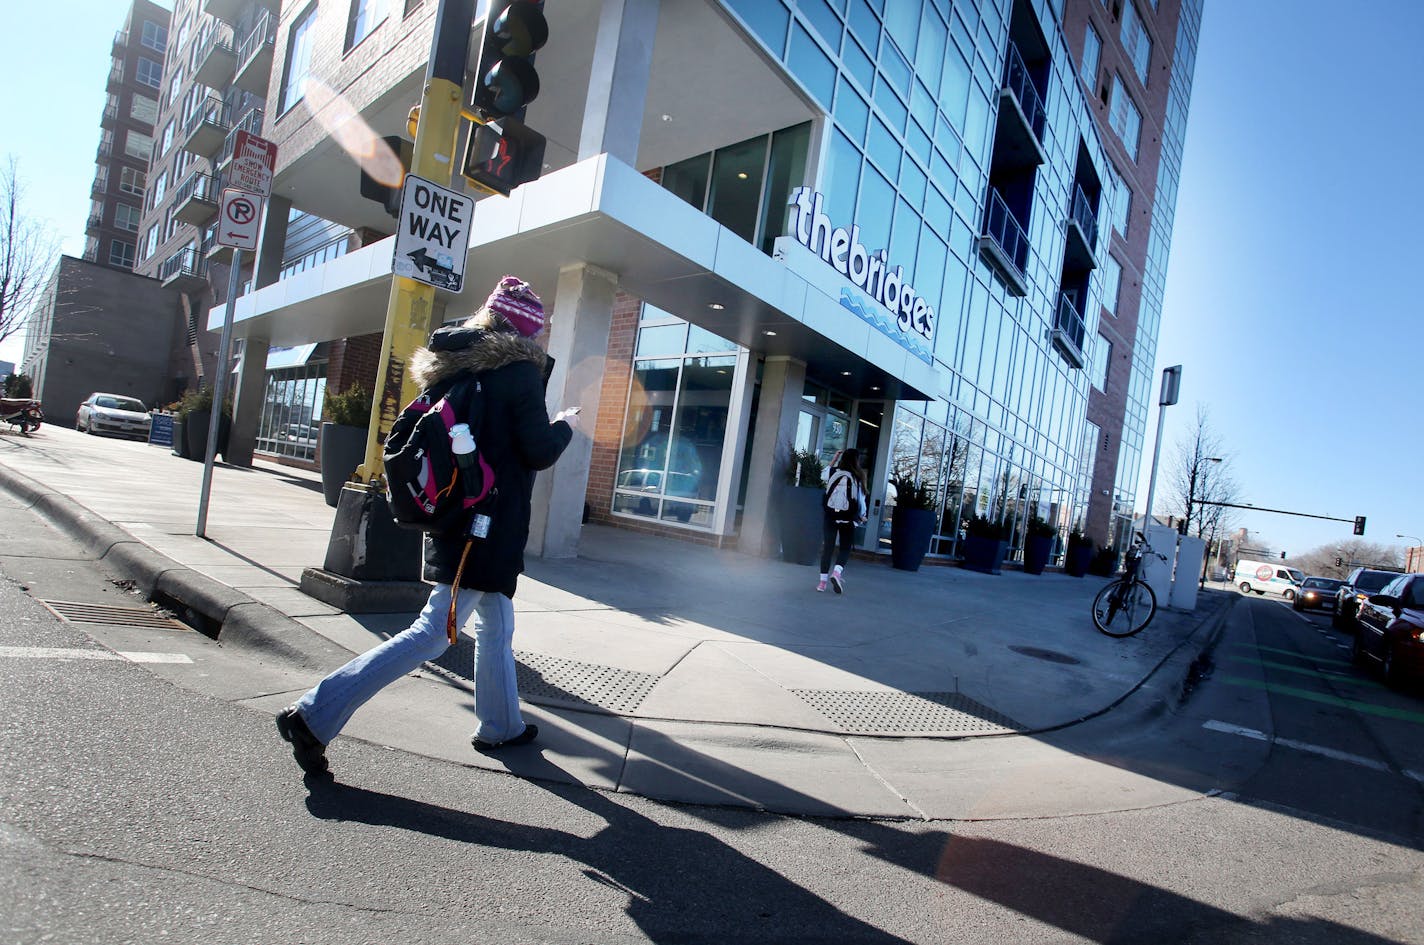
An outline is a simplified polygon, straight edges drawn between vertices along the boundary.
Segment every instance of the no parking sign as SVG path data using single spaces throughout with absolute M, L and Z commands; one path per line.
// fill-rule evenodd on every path
M 222 196 L 217 241 L 221 245 L 252 251 L 256 250 L 263 199 L 257 195 L 233 189 L 224 189 Z

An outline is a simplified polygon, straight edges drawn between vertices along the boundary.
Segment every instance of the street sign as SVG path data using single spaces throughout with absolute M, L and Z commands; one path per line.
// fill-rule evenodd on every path
M 456 293 L 461 292 L 474 202 L 467 196 L 414 175 L 407 174 L 404 181 L 392 269 L 393 273 Z
M 224 189 L 222 197 L 217 237 L 217 242 L 221 245 L 252 251 L 256 251 L 263 199 L 257 195 L 233 189 Z
M 270 196 L 277 151 L 276 144 L 246 131 L 238 131 L 235 140 L 234 153 L 224 180 L 230 188 L 265 198 Z

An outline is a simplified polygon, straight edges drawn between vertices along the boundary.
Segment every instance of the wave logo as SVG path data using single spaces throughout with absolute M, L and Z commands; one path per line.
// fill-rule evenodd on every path
M 932 355 L 927 346 L 915 336 L 903 333 L 886 315 L 886 310 L 878 304 L 867 305 L 864 298 L 848 288 L 842 288 L 839 302 L 841 306 L 850 311 L 885 335 L 896 341 L 913 355 L 926 364 L 932 364 Z

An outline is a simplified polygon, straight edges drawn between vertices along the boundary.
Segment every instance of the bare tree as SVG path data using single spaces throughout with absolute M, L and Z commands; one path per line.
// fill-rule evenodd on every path
M 18 175 L 16 159 L 8 157 L 0 171 L 0 341 L 22 329 L 34 304 L 43 290 L 59 248 L 57 240 L 44 225 L 26 214 L 23 208 L 23 186 Z
M 1186 533 L 1209 539 L 1221 536 L 1234 527 L 1237 510 L 1210 503 L 1240 503 L 1239 490 L 1230 472 L 1231 458 L 1218 434 L 1211 428 L 1207 408 L 1198 402 L 1194 424 L 1182 434 L 1175 446 L 1167 481 L 1168 511 L 1175 517 L 1186 522 Z
M 1318 546 L 1300 555 L 1291 557 L 1290 564 L 1303 570 L 1308 574 L 1334 578 L 1345 578 L 1354 567 L 1360 566 L 1385 569 L 1398 569 L 1404 566 L 1404 555 L 1399 548 L 1356 538 L 1348 538 Z

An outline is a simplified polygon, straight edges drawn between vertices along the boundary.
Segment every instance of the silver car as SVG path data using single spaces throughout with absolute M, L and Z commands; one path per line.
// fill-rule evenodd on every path
M 150 430 L 151 418 L 145 405 L 138 399 L 124 395 L 97 392 L 92 394 L 79 406 L 76 418 L 76 430 L 96 435 L 107 434 L 148 439 Z

